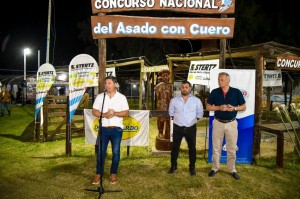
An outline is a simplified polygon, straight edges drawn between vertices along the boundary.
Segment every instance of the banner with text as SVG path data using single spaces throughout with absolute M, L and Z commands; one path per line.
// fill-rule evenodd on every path
M 126 0 L 128 1 L 120 0 L 91 0 L 92 10 L 93 14 L 100 13 L 108 13 L 128 11 L 143 11 L 148 10 L 155 11 L 153 10 L 168 11 L 181 12 L 203 14 L 233 14 L 235 9 L 235 0 L 138 0 L 140 1 L 134 0 Z
M 129 110 L 129 116 L 124 118 L 123 123 L 124 127 L 123 129 L 123 133 L 121 145 L 124 146 L 149 146 L 149 115 L 150 111 L 148 110 Z M 92 111 L 91 109 L 84 109 L 84 113 L 85 135 L 85 140 L 86 144 L 96 144 L 97 135 L 98 135 L 99 122 L 99 118 L 93 116 Z
M 99 70 L 98 65 L 94 58 L 89 55 L 85 54 L 81 54 L 76 56 L 71 60 L 69 67 L 69 113 L 70 121 L 72 121 L 72 118 L 79 104 L 84 93 L 85 93 L 86 87 L 91 87 L 98 86 L 98 82 Z
M 255 99 L 255 70 L 224 69 L 220 69 L 216 70 L 212 70 L 210 73 L 210 91 L 218 87 L 218 74 L 221 72 L 227 72 L 230 76 L 230 86 L 233 87 L 238 88 L 242 93 L 246 102 L 246 111 L 239 111 L 237 115 L 238 129 L 238 136 L 236 158 L 236 163 L 247 164 L 252 164 L 252 150 L 254 131 L 254 121 Z M 209 147 L 208 160 L 211 164 L 212 160 L 213 149 L 212 142 L 212 128 L 213 130 L 212 122 L 214 118 L 214 112 L 210 110 L 209 141 Z M 227 162 L 226 144 L 225 139 L 222 145 L 221 158 L 221 163 Z
M 281 70 L 264 70 L 263 87 L 267 87 L 282 86 L 282 75 Z
M 56 73 L 55 69 L 52 64 L 46 63 L 39 67 L 37 74 L 36 87 L 36 91 L 35 110 L 35 122 L 39 111 L 43 104 L 43 102 L 46 96 L 48 91 L 51 87 L 54 81 L 55 81 Z
M 235 18 L 166 18 L 144 17 L 132 16 L 110 15 L 104 15 L 102 16 L 91 16 L 91 24 L 93 39 L 106 38 L 132 37 L 141 38 L 177 39 L 217 39 L 226 38 L 228 39 L 233 38 Z
M 106 68 L 106 78 L 108 76 L 112 76 L 116 77 L 115 67 L 109 67 L 111 68 Z
M 300 70 L 300 57 L 292 56 L 288 56 L 284 57 L 277 57 L 275 68 L 276 69 L 293 70 Z
M 141 68 L 141 72 L 149 73 L 154 72 L 159 72 L 163 70 L 169 70 L 169 69 L 168 65 L 159 65 L 157 66 L 144 66 Z
M 207 60 L 195 61 L 191 61 L 189 71 L 188 77 L 188 81 L 192 84 L 207 85 L 207 86 L 209 85 L 210 75 L 210 71 L 215 69 L 219 69 L 219 59 L 216 59 L 212 60 Z

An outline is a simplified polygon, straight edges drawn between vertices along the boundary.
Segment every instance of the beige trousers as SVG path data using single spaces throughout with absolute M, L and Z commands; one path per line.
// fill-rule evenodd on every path
M 233 121 L 228 123 L 224 123 L 217 121 L 219 120 L 214 119 L 213 122 L 212 138 L 213 148 L 213 163 L 212 170 L 217 171 L 219 170 L 221 153 L 223 140 L 225 135 L 226 144 L 227 156 L 227 168 L 230 173 L 235 172 L 236 172 L 235 164 L 236 160 L 236 151 L 238 135 L 238 131 L 237 128 L 238 124 L 236 120 Z

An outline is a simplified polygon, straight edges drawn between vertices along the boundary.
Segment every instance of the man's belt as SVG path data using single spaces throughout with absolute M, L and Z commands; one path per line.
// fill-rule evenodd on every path
M 193 124 L 193 125 L 189 127 L 185 126 L 180 126 L 174 123 L 174 127 L 175 126 L 179 128 L 190 128 L 194 126 L 196 124 Z
M 106 126 L 103 128 L 117 128 L 117 126 Z
M 215 117 L 216 120 L 222 123 L 228 123 L 236 120 L 236 118 L 234 118 L 230 120 L 223 120 L 216 118 Z

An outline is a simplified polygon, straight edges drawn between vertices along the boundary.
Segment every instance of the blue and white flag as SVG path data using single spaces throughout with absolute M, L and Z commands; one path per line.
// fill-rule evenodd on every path
M 46 63 L 39 67 L 37 74 L 36 87 L 36 91 L 35 110 L 35 122 L 39 111 L 43 104 L 43 102 L 46 96 L 48 91 L 51 87 L 54 81 L 55 81 L 56 73 L 55 69 L 51 64 L 47 63 Z
M 98 65 L 95 59 L 89 55 L 85 54 L 80 54 L 73 58 L 69 66 L 69 119 L 71 123 L 72 119 L 72 118 L 76 110 L 87 87 L 91 87 L 98 86 L 98 80 L 99 70 Z

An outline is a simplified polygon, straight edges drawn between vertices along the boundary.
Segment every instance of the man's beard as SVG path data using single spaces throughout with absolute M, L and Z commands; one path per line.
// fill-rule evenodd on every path
M 189 94 L 188 92 L 182 91 L 181 90 L 181 95 L 186 96 L 190 95 Z

